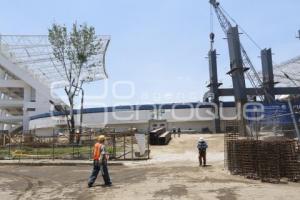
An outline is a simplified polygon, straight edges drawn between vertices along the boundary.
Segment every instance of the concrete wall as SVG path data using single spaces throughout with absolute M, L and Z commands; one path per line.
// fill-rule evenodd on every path
M 188 129 L 199 131 L 197 132 L 201 132 L 203 128 L 210 128 L 208 129 L 212 130 L 212 121 L 186 121 L 182 122 L 172 122 L 168 124 L 170 130 L 172 130 L 172 128 L 176 128 L 176 129 L 180 128 L 182 130 L 190 130 Z
M 99 128 L 104 127 L 112 127 L 116 129 L 116 131 L 124 131 L 132 127 L 138 128 L 140 132 L 147 132 L 149 127 L 148 123 L 153 113 L 151 110 L 136 110 L 134 111 L 121 111 L 111 112 L 89 113 L 84 114 L 83 119 L 83 126 Z M 200 131 L 204 128 L 212 129 L 212 117 L 209 113 L 210 109 L 208 108 L 188 108 L 186 109 L 175 109 L 165 110 L 165 114 L 162 115 L 161 118 L 167 120 L 168 124 L 168 129 L 170 130 L 173 128 L 185 130 L 191 129 L 193 130 Z M 50 117 L 40 118 L 34 119 L 30 121 L 30 129 L 35 130 L 42 135 L 47 134 L 52 134 L 52 129 L 57 126 L 62 125 L 66 125 L 66 122 L 63 117 L 59 116 L 60 117 Z M 235 108 L 224 108 L 223 110 L 224 116 L 229 117 L 229 121 L 230 120 L 234 119 L 235 112 Z M 79 125 L 79 115 L 77 115 L 76 120 L 77 127 Z M 225 130 L 224 122 L 222 122 L 222 130 Z

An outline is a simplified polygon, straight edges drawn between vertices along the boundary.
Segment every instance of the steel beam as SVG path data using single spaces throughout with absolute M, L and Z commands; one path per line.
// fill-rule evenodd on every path
M 276 87 L 278 88 L 274 88 L 274 94 L 277 95 L 289 95 L 287 94 L 294 95 L 299 95 L 300 93 L 300 87 Z
M 300 94 L 300 88 L 298 87 L 278 87 L 273 89 L 274 91 L 273 90 L 274 95 L 290 95 L 288 94 L 295 95 Z M 260 95 L 264 95 L 264 90 L 261 88 L 246 88 L 246 94 L 249 95 L 253 96 Z M 230 88 L 221 88 L 223 89 L 218 89 L 218 92 L 219 96 L 234 96 L 234 89 Z

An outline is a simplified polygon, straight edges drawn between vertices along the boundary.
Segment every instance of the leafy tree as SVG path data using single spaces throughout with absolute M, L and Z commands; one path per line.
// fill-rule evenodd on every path
M 71 144 L 74 140 L 75 130 L 75 119 L 74 114 L 75 96 L 77 96 L 81 89 L 83 84 L 87 79 L 83 73 L 83 69 L 87 68 L 88 69 L 92 68 L 98 65 L 100 61 L 92 58 L 102 53 L 101 52 L 101 40 L 96 36 L 94 27 L 90 26 L 86 24 L 81 25 L 73 24 L 72 30 L 68 33 L 67 27 L 64 25 L 55 24 L 55 22 L 48 31 L 48 38 L 53 50 L 53 54 L 56 59 L 63 67 L 67 83 L 64 89 L 68 98 L 69 104 L 68 108 L 64 111 L 67 119 L 67 123 L 70 135 L 69 140 Z

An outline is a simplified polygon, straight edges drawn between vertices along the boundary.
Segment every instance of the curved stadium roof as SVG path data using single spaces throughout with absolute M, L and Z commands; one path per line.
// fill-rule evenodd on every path
M 0 35 L 0 53 L 10 60 L 15 64 L 25 70 L 44 83 L 45 83 L 50 87 L 51 84 L 59 82 L 63 82 L 67 80 L 65 75 L 63 66 L 55 59 L 52 52 L 52 48 L 48 40 L 48 35 Z M 108 45 L 110 41 L 110 36 L 97 36 L 101 44 L 101 54 L 90 59 L 97 62 L 97 65 L 89 68 L 85 68 L 82 72 L 80 79 L 89 82 L 103 79 L 108 77 L 105 70 L 105 56 Z M 55 84 L 54 87 L 60 87 L 65 86 L 62 84 Z
M 292 59 L 282 63 L 274 66 L 274 75 L 275 81 L 279 82 L 278 86 L 292 86 L 290 87 L 300 86 L 300 56 L 299 56 Z M 286 76 L 286 75 L 289 77 L 288 79 Z

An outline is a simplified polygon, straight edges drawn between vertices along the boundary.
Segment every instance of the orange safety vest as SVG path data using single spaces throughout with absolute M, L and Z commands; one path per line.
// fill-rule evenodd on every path
M 99 143 L 96 143 L 94 146 L 94 151 L 93 149 L 94 158 L 93 156 L 94 160 L 99 160 L 100 159 L 101 151 L 101 146 L 103 146 Z

